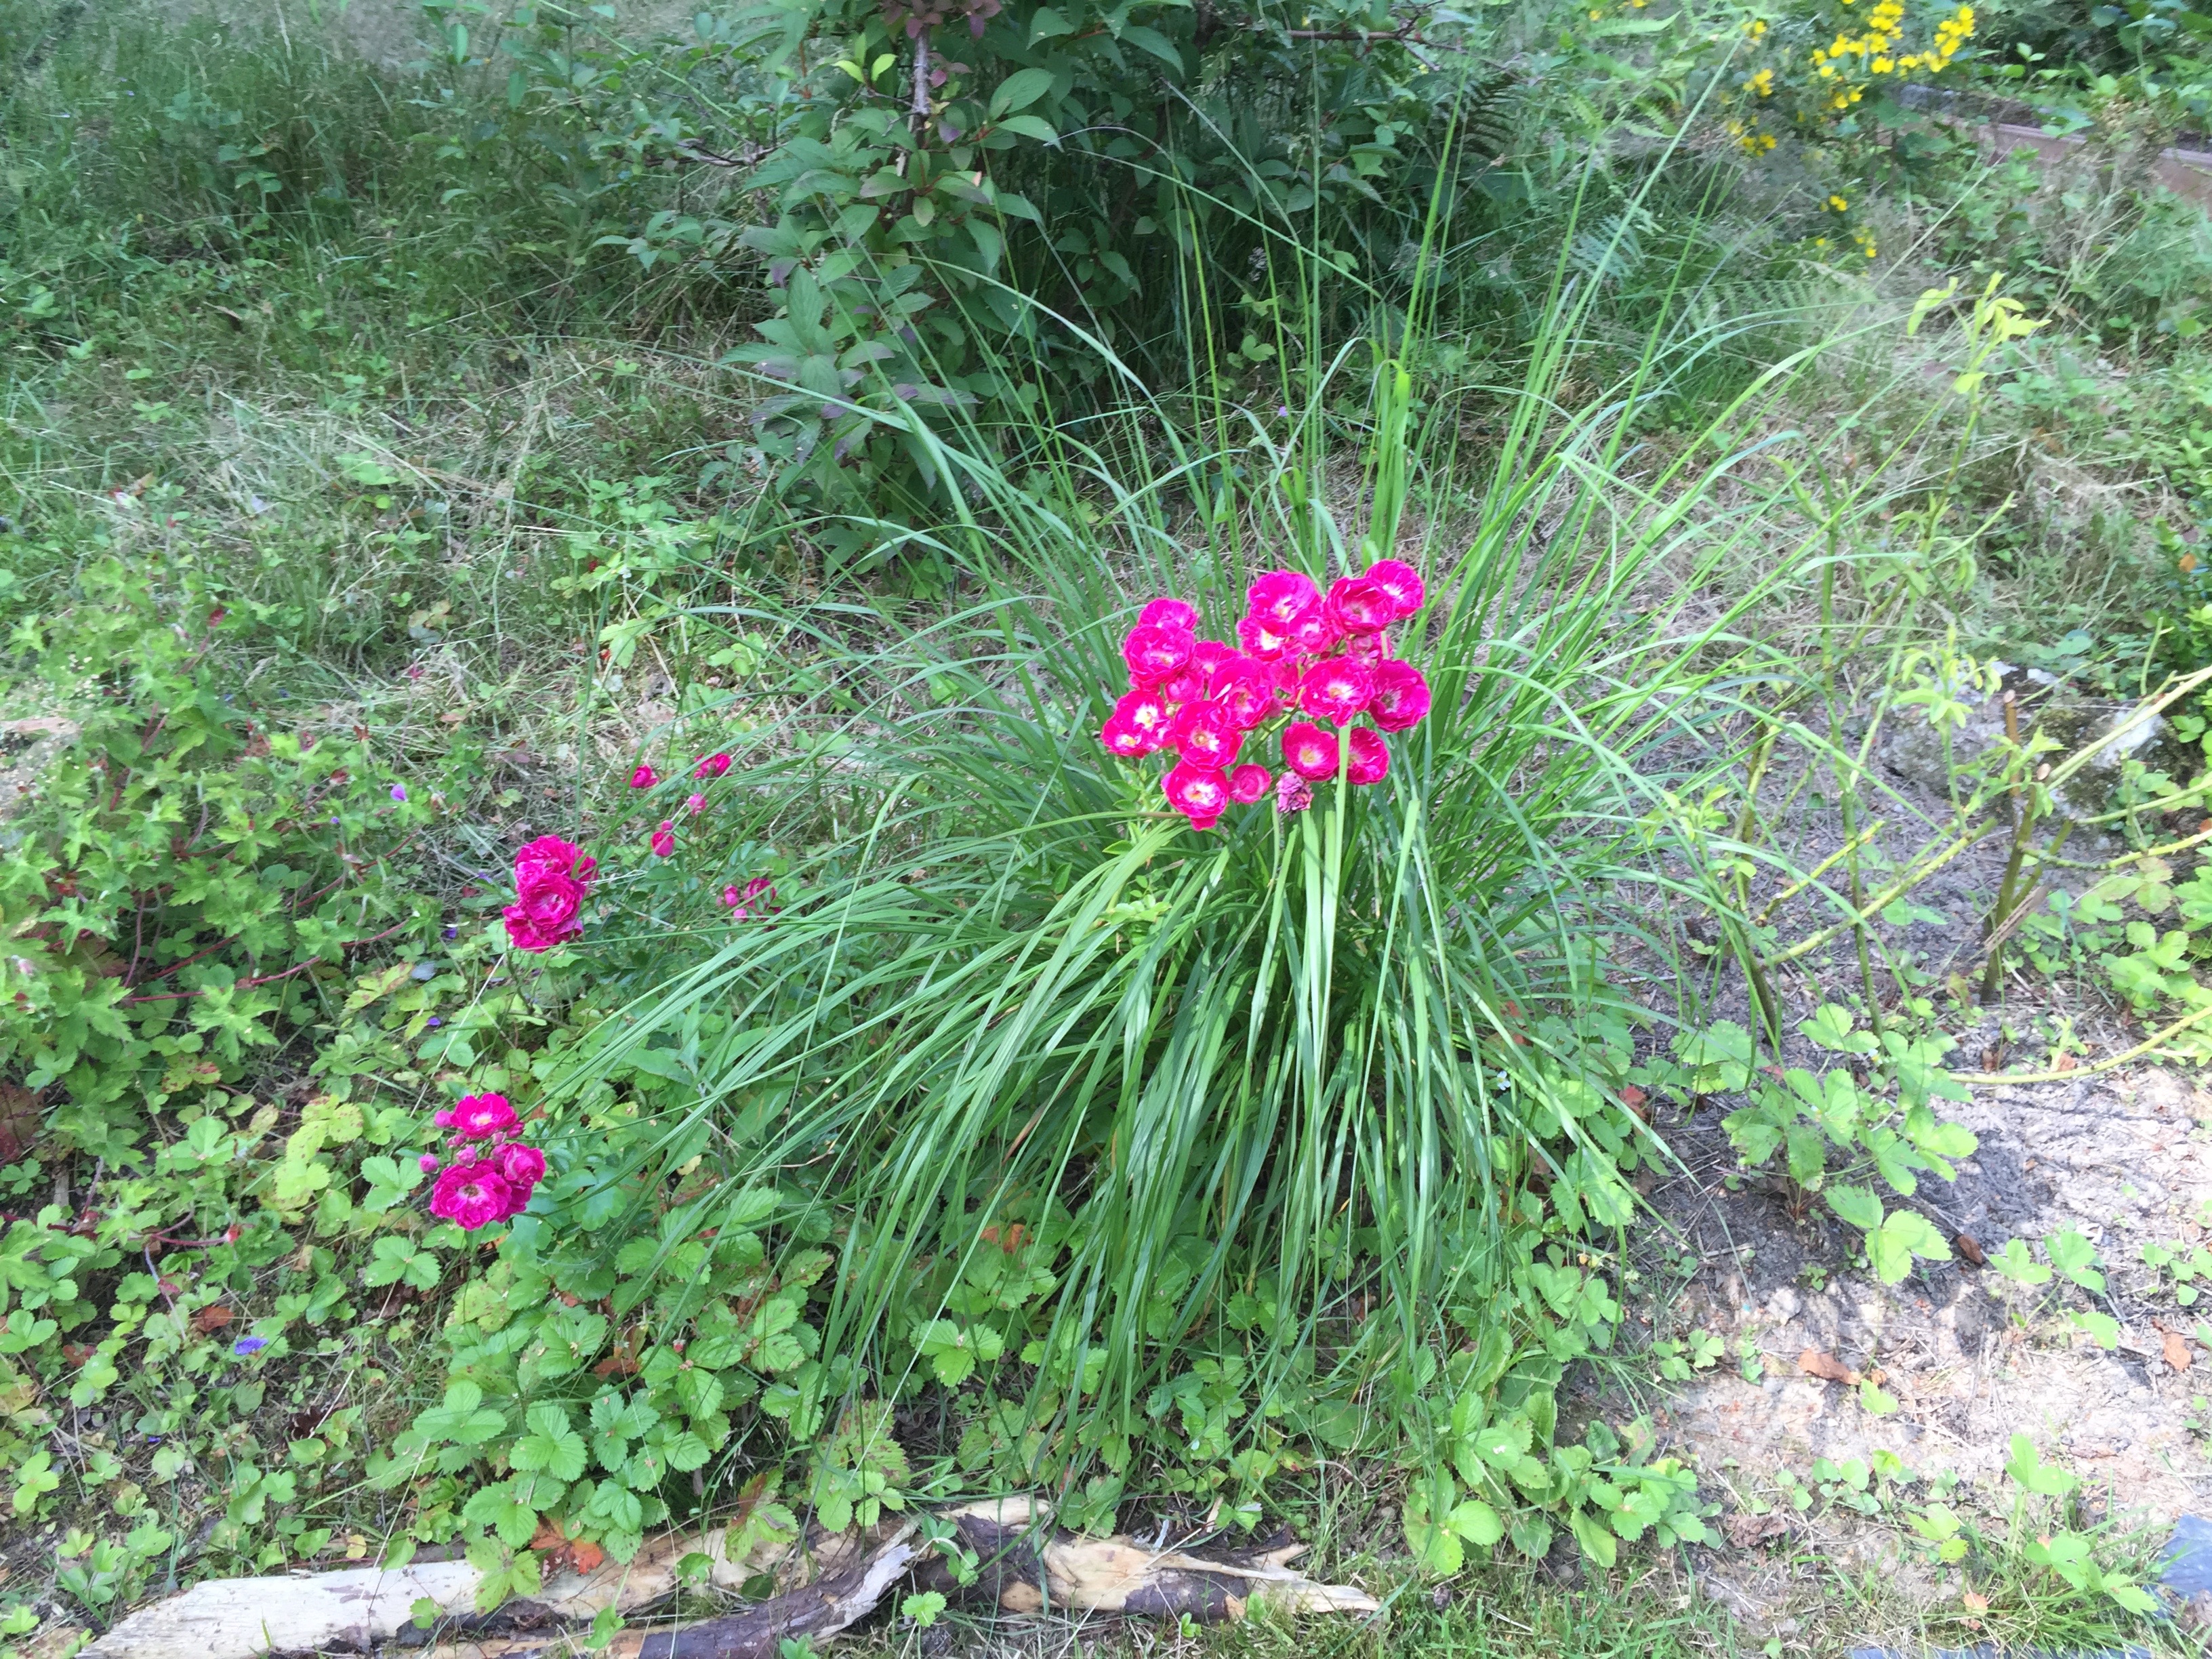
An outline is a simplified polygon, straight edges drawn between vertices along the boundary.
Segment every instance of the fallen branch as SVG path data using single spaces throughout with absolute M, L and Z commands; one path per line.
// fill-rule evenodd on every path
M 627 1565 L 606 1561 L 587 1574 L 555 1573 L 535 1596 L 504 1604 L 488 1620 L 476 1610 L 481 1573 L 464 1560 L 205 1583 L 130 1615 L 85 1650 L 80 1659 L 257 1659 L 258 1655 L 367 1651 L 398 1637 L 426 1600 L 441 1618 L 485 1629 L 485 1633 L 437 1650 L 439 1659 L 546 1659 L 568 1649 L 557 1631 L 586 1622 L 609 1607 L 622 1613 L 649 1607 L 678 1589 L 677 1564 L 695 1554 L 710 1564 L 703 1587 L 732 1593 L 762 1573 L 774 1573 L 781 1592 L 739 1612 L 671 1630 L 623 1632 L 605 1652 L 617 1659 L 774 1659 L 787 1638 L 830 1639 L 869 1615 L 901 1582 L 1025 1614 L 1050 1610 L 1218 1620 L 1241 1619 L 1255 1601 L 1297 1613 L 1367 1613 L 1379 1605 L 1358 1588 L 1317 1583 L 1290 1568 L 1301 1544 L 1250 1553 L 1155 1549 L 1127 1536 L 1089 1540 L 1055 1532 L 1048 1504 L 1018 1496 L 938 1512 L 981 1565 L 970 1583 L 960 1584 L 945 1559 L 915 1544 L 916 1523 L 906 1521 L 879 1537 L 848 1532 L 726 1558 L 725 1532 L 672 1535 L 651 1543 Z

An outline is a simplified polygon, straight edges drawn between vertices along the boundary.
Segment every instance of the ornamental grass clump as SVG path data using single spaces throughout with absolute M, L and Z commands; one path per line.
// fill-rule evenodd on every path
M 641 1194 L 690 1183 L 775 1184 L 840 1254 L 821 1307 L 821 1346 L 781 1379 L 794 1429 L 857 1393 L 910 1391 L 946 1352 L 1004 1356 L 993 1389 L 1028 1401 L 1040 1470 L 1109 1455 L 1197 1345 L 1233 1344 L 1262 1389 L 1420 1388 L 1419 1354 L 1479 1346 L 1481 1387 L 1546 1399 L 1565 1360 L 1612 1338 L 1590 1241 L 1635 1213 L 1628 1176 L 1651 1151 L 1622 1100 L 1642 1011 L 1609 977 L 1644 927 L 1634 902 L 1686 869 L 1665 803 L 1707 787 L 1694 744 L 1707 687 L 1739 664 L 1725 612 L 1694 623 L 1640 586 L 1662 557 L 1681 564 L 1663 592 L 1696 594 L 1756 519 L 1693 523 L 1710 473 L 1641 479 L 1636 517 L 1613 517 L 1620 404 L 1561 423 L 1531 394 L 1455 539 L 1403 533 L 1411 379 L 1382 377 L 1364 526 L 1331 523 L 1299 456 L 1256 448 L 1186 463 L 1255 481 L 1241 509 L 1267 557 L 1177 547 L 1158 504 L 1170 485 L 1117 486 L 1118 517 L 967 465 L 990 531 L 898 532 L 972 550 L 975 592 L 952 618 L 856 641 L 845 611 L 757 598 L 746 626 L 773 627 L 844 711 L 834 722 L 759 732 L 730 832 L 767 838 L 804 816 L 821 829 L 772 927 L 700 924 L 703 957 L 649 981 L 549 1087 L 580 1097 L 636 1064 L 679 1067 L 690 1091 L 627 1166 Z M 973 1287 L 1013 1230 L 1044 1293 L 1018 1309 Z M 1127 461 L 1091 455 L 1087 477 Z

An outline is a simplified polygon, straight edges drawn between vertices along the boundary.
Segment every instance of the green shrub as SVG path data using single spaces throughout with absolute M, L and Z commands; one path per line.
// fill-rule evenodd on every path
M 376 755 L 365 733 L 285 730 L 231 672 L 226 637 L 247 623 L 186 564 L 156 574 L 115 556 L 86 565 L 66 595 L 16 624 L 10 647 L 76 730 L 7 820 L 0 848 L 0 1068 L 52 1103 L 52 1126 L 68 1144 L 118 1163 L 135 1160 L 149 1121 L 205 1091 L 244 1079 L 321 1008 L 326 988 L 374 948 L 418 944 L 434 933 L 439 905 L 423 889 L 419 839 L 440 807 L 442 770 Z

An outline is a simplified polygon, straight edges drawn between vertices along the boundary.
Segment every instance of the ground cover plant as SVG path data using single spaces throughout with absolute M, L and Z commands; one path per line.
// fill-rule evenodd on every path
M 1960 734 L 2034 598 L 2002 456 L 2070 398 L 2069 306 L 2100 305 L 2160 385 L 2191 385 L 2185 307 L 2065 266 L 1977 270 L 2022 198 L 1878 88 L 1972 69 L 1969 15 L 1855 23 L 1846 106 L 1820 101 L 1828 14 L 1532 16 L 788 9 L 706 19 L 673 45 L 626 18 L 435 5 L 381 65 L 325 27 L 15 6 L 5 131 L 7 781 L 0 788 L 1 1393 L 11 1637 L 99 1629 L 165 1589 L 219 1574 L 463 1551 L 490 1607 L 681 1522 L 731 1525 L 733 1551 L 991 1492 L 1044 1492 L 1072 1527 L 1307 1532 L 1395 1597 L 1360 1643 L 1517 1651 L 1489 1614 L 1428 1600 L 1445 1580 L 1542 1630 L 1725 1645 L 1721 1625 L 1627 1589 L 1591 1622 L 1526 1583 L 1535 1562 L 1626 1587 L 1722 1541 L 1716 1500 L 1632 1392 L 1670 1358 L 1641 1333 L 1656 1103 L 1717 1100 L 1742 1159 L 1838 1217 L 1884 1282 L 1951 1255 L 1916 1199 L 1970 1153 L 1943 1005 L 2051 975 L 2110 991 L 2185 1044 L 2201 1009 L 2190 776 L 2139 762 L 2077 833 L 2061 796 L 2088 760 L 2023 733 L 1946 758 L 1941 804 L 1885 785 L 1871 757 L 1884 724 Z M 2028 1446 L 2011 1513 L 1914 1497 L 1930 1548 L 2013 1632 L 2136 1633 L 2145 1573 Z M 2095 626 L 2134 632 L 2186 713 L 2192 544 L 2171 523 Z M 1914 950 L 1911 905 L 1936 871 L 1987 844 L 2012 848 L 1982 954 L 1946 975 Z M 1894 224 L 1932 263 L 1900 291 L 1868 278 Z M 2081 896 L 2039 893 L 2069 856 L 2100 866 Z M 2191 490 L 2185 437 L 2137 464 Z M 1925 845 L 1877 842 L 1869 823 L 1917 812 Z

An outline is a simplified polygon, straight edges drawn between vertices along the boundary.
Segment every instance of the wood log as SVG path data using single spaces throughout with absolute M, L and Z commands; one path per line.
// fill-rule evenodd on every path
M 690 1555 L 707 1558 L 706 1587 L 732 1592 L 763 1573 L 774 1572 L 781 1593 L 742 1611 L 672 1629 L 623 1631 L 605 1651 L 616 1659 L 775 1659 L 783 1640 L 802 1636 L 825 1642 L 873 1612 L 893 1586 L 905 1583 L 1022 1615 L 1056 1611 L 1218 1620 L 1240 1619 L 1257 1601 L 1296 1613 L 1373 1613 L 1379 1604 L 1355 1587 L 1316 1583 L 1290 1567 L 1304 1547 L 1200 1553 L 1157 1547 L 1125 1535 L 1094 1540 L 1057 1533 L 1048 1504 L 1018 1495 L 938 1511 L 980 1563 L 973 1583 L 961 1585 L 943 1554 L 918 1547 L 913 1521 L 873 1534 L 817 1534 L 809 1542 L 729 1559 L 723 1531 L 670 1535 L 651 1542 L 628 1564 L 604 1561 L 590 1573 L 556 1572 L 533 1597 L 506 1602 L 486 1621 L 475 1610 L 481 1575 L 464 1560 L 204 1583 L 131 1614 L 83 1650 L 80 1659 L 258 1659 L 258 1656 L 368 1651 L 398 1637 L 426 1599 L 443 1618 L 491 1626 L 436 1650 L 431 1659 L 544 1659 L 574 1650 L 565 1638 L 525 1632 L 586 1623 L 607 1607 L 626 1613 L 662 1601 L 678 1588 L 677 1565 Z

